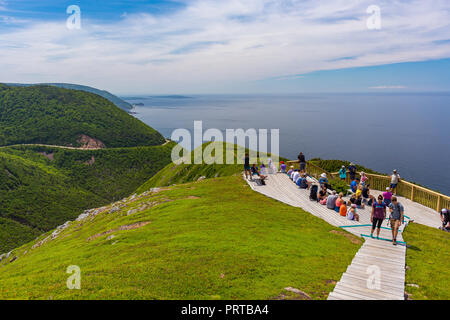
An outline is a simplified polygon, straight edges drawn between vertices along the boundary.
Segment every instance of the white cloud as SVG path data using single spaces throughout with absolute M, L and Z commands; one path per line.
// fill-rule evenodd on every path
M 369 87 L 369 89 L 404 89 L 408 88 L 406 86 L 398 85 L 385 85 L 381 86 L 377 86 Z
M 114 24 L 83 20 L 83 30 L 66 30 L 65 21 L 26 24 L 17 30 L 0 31 L 0 53 L 1 81 L 34 82 L 70 82 L 91 85 L 121 93 L 148 92 L 227 92 L 246 88 L 248 82 L 270 78 L 284 79 L 290 75 L 298 75 L 319 70 L 364 66 L 450 57 L 450 42 L 437 42 L 450 39 L 450 2 L 446 0 L 418 1 L 376 1 L 381 8 L 382 30 L 373 31 L 366 28 L 366 9 L 373 1 L 337 0 L 324 2 L 291 0 L 189 0 L 185 9 L 169 15 L 127 14 Z

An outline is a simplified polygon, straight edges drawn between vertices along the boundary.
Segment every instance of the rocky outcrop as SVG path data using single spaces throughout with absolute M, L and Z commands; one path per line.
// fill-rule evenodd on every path
M 80 147 L 84 149 L 99 149 L 106 148 L 105 144 L 101 141 L 97 139 L 90 137 L 86 135 L 82 134 L 77 141 L 77 142 L 81 144 L 81 146 Z

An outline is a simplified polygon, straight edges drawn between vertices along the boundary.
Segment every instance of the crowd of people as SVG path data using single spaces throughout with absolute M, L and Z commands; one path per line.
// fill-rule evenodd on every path
M 401 178 L 396 169 L 391 176 L 390 186 L 381 194 L 376 199 L 370 192 L 370 186 L 369 179 L 364 172 L 360 172 L 358 177 L 357 169 L 354 163 L 350 163 L 349 167 L 342 166 L 338 173 L 340 180 L 346 180 L 348 175 L 351 182 L 349 192 L 351 195 L 348 201 L 343 198 L 348 195 L 342 192 L 338 193 L 332 189 L 325 172 L 321 174 L 317 185 L 315 180 L 306 172 L 306 160 L 304 154 L 300 153 L 298 157 L 300 168 L 299 170 L 290 165 L 289 170 L 283 160 L 281 161 L 279 171 L 269 157 L 267 167 L 262 163 L 260 170 L 254 163 L 250 168 L 248 153 L 246 155 L 244 167 L 246 177 L 258 176 L 263 186 L 269 174 L 280 172 L 288 175 L 291 180 L 301 189 L 305 189 L 310 191 L 309 197 L 312 201 L 316 201 L 327 208 L 334 211 L 341 216 L 353 221 L 360 221 L 360 216 L 357 209 L 363 209 L 367 206 L 371 208 L 370 219 L 372 224 L 371 237 L 373 238 L 376 230 L 376 238 L 379 239 L 380 231 L 383 222 L 387 219 L 392 231 L 392 241 L 395 246 L 397 243 L 397 237 L 399 228 L 404 222 L 404 207 L 394 195 L 398 184 Z M 450 231 L 450 212 L 446 209 L 441 210 L 442 230 Z M 389 209 L 389 219 L 387 213 Z

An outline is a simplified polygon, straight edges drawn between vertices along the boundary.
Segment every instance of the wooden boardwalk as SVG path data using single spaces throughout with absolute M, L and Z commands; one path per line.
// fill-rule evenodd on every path
M 309 190 L 299 189 L 289 178 L 286 174 L 277 173 L 269 176 L 264 186 L 255 183 L 247 180 L 253 190 L 282 202 L 302 209 L 322 219 L 335 226 L 341 227 L 349 232 L 365 239 L 364 243 L 328 298 L 330 300 L 404 300 L 406 246 L 401 244 L 395 246 L 389 241 L 373 239 L 362 235 L 370 235 L 371 228 L 370 217 L 370 207 L 356 210 L 360 217 L 359 222 L 349 220 L 323 205 L 309 199 Z M 421 223 L 433 227 L 438 227 L 440 223 L 439 214 L 428 208 L 398 196 L 399 202 L 405 206 L 405 215 L 409 217 L 402 226 L 396 240 L 403 241 L 402 233 L 410 219 L 417 223 Z M 383 223 L 379 238 L 393 239 L 387 220 Z M 372 191 L 373 196 L 377 196 L 379 192 Z

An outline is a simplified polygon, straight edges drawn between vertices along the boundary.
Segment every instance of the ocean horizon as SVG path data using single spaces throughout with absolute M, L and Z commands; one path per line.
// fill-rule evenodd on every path
M 304 153 L 308 159 L 314 158 L 348 160 L 388 175 L 396 168 L 403 178 L 443 193 L 450 194 L 450 185 L 446 182 L 450 177 L 450 155 L 448 123 L 450 116 L 450 92 L 421 93 L 388 93 L 331 93 L 293 94 L 267 94 L 149 95 L 123 97 L 128 102 L 135 105 L 136 117 L 162 133 L 168 139 L 175 129 L 183 128 L 193 132 L 194 121 L 203 121 L 203 131 L 214 127 L 224 132 L 225 129 L 280 129 L 280 156 L 295 160 L 300 151 Z

